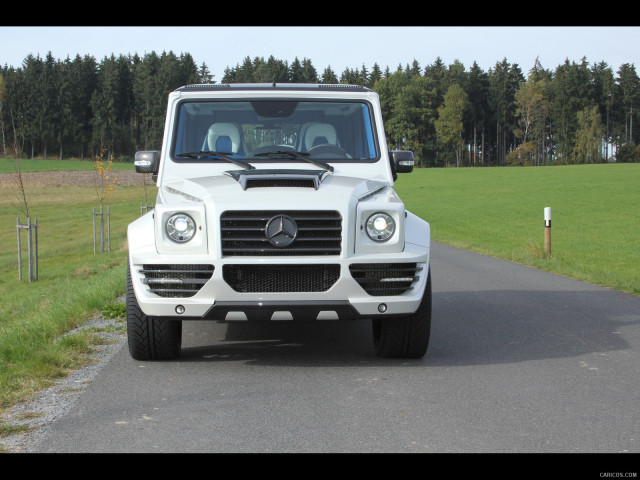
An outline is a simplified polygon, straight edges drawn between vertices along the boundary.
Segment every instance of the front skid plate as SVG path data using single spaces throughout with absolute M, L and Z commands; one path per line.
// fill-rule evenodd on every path
M 322 320 L 352 320 L 364 318 L 372 318 L 372 316 L 363 316 L 348 302 L 337 302 L 333 301 L 321 302 L 273 302 L 263 301 L 261 302 L 218 302 L 202 317 L 196 320 L 216 320 L 220 321 L 229 320 L 263 321 L 280 320 L 311 321 Z M 174 320 L 180 317 L 173 317 Z

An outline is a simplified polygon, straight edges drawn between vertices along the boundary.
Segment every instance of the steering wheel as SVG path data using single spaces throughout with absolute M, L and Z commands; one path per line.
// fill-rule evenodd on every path
M 332 144 L 321 144 L 313 147 L 308 150 L 309 156 L 334 155 L 339 156 L 345 158 L 350 158 L 346 151 L 340 147 L 336 145 Z
M 293 150 L 293 147 L 286 145 L 264 145 L 266 146 L 259 147 L 252 151 L 249 156 L 253 156 L 257 154 L 264 153 L 280 151 Z

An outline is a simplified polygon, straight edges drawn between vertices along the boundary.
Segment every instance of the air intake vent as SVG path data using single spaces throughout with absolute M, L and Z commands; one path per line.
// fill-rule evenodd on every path
M 349 269 L 352 276 L 369 295 L 374 296 L 391 296 L 400 295 L 412 289 L 412 285 L 419 278 L 418 274 L 423 268 L 414 263 L 389 263 L 387 264 L 351 264 Z
M 248 179 L 246 182 L 246 189 L 253 188 L 280 187 L 316 188 L 316 184 L 314 180 L 296 179 Z
M 235 291 L 245 293 L 285 293 L 294 292 L 298 293 L 315 292 L 323 292 L 328 290 L 333 286 L 340 276 L 340 265 L 285 265 L 280 264 L 276 265 L 223 265 L 223 278 Z
M 282 170 L 277 169 L 269 170 L 256 169 L 252 170 L 228 171 L 224 173 L 238 182 L 244 191 L 249 188 L 264 187 L 296 187 L 313 188 L 317 190 L 324 179 L 329 173 L 326 171 L 286 169 Z
M 222 255 L 227 256 L 301 256 L 318 255 L 325 256 L 340 255 L 341 251 L 342 229 L 342 218 L 339 212 L 335 211 L 225 211 L 221 216 L 221 227 Z M 287 223 L 291 232 L 287 232 L 290 236 L 291 241 L 277 244 L 273 240 L 273 234 L 270 242 L 267 233 L 267 225 L 274 222 L 278 223 L 280 217 L 286 217 L 292 221 Z
M 148 286 L 150 292 L 162 297 L 190 297 L 196 294 L 211 277 L 215 268 L 211 265 L 177 265 L 159 264 L 157 265 L 145 264 L 142 270 L 138 271 L 144 275 L 142 283 Z

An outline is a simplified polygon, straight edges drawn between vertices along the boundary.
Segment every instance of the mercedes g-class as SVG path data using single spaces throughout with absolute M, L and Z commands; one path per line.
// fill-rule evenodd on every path
M 183 86 L 169 94 L 162 149 L 136 153 L 135 167 L 138 172 L 151 174 L 159 189 L 154 209 L 129 225 L 127 234 L 129 254 L 126 301 L 129 354 L 136 360 L 173 359 L 181 354 L 182 320 L 257 321 L 331 321 L 371 319 L 374 350 L 381 357 L 420 358 L 427 352 L 431 323 L 430 224 L 407 211 L 393 188 L 398 173 L 411 172 L 414 163 L 411 151 L 388 151 L 378 94 L 365 87 L 340 84 L 204 84 Z

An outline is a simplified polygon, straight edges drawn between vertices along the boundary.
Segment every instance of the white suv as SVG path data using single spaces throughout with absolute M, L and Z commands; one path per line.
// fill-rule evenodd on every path
M 128 225 L 129 263 L 127 285 L 127 323 L 130 355 L 137 360 L 177 358 L 181 348 L 182 320 L 269 321 L 273 320 L 314 321 L 372 319 L 375 352 L 382 357 L 422 358 L 427 350 L 431 325 L 430 224 L 407 211 L 393 188 L 396 173 L 413 170 L 413 153 L 406 151 L 388 152 L 378 95 L 368 88 L 350 85 L 286 84 L 186 85 L 169 94 L 162 150 L 136 153 L 136 171 L 153 174 L 159 188 L 155 209 Z

